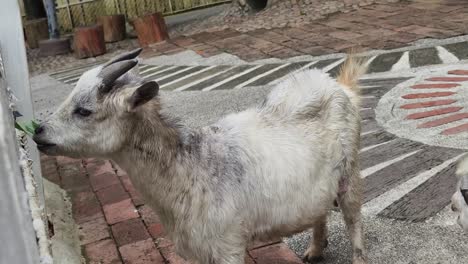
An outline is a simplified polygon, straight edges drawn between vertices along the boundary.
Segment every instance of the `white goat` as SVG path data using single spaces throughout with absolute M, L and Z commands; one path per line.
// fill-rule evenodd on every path
M 466 233 L 468 233 L 468 154 L 462 158 L 458 164 L 456 174 L 459 178 L 456 191 L 453 195 L 451 201 L 451 206 L 453 211 L 457 213 L 457 221 L 459 225 L 463 228 Z
M 313 228 L 314 236 L 305 254 L 305 261 L 319 261 L 327 244 L 326 216 L 336 199 L 339 203 L 351 238 L 354 264 L 367 263 L 361 229 L 361 182 L 358 158 L 360 135 L 359 100 L 357 78 L 366 70 L 363 62 L 351 56 L 345 63 L 337 82 L 319 70 L 309 70 L 296 73 L 273 90 L 261 106 L 228 116 L 211 126 L 191 131 L 162 114 L 157 82 L 144 82 L 132 68 L 137 64 L 136 58 L 140 49 L 116 58 L 83 74 L 69 97 L 50 118 L 41 124 L 34 137 L 39 149 L 49 155 L 64 155 L 74 157 L 96 157 L 112 159 L 128 173 L 133 183 L 146 201 L 157 213 L 180 255 L 203 264 L 244 264 L 244 255 L 249 242 L 255 239 L 268 240 L 285 236 Z

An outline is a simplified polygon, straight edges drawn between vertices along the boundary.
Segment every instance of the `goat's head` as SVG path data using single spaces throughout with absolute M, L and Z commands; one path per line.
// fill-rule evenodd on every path
M 456 174 L 459 179 L 456 191 L 453 195 L 451 199 L 451 207 L 453 211 L 457 214 L 457 221 L 460 226 L 468 233 L 468 153 L 462 158 L 461 158 L 459 162 L 457 167 Z
M 143 82 L 136 69 L 137 62 L 136 58 L 142 50 L 138 49 L 119 56 L 102 65 L 87 71 L 80 78 L 76 86 L 68 97 L 59 107 L 56 112 L 43 122 L 36 130 L 33 139 L 37 144 L 39 150 L 49 155 L 62 155 L 74 157 L 105 157 L 110 153 L 115 152 L 125 144 L 132 115 L 136 112 L 139 106 L 151 100 L 157 95 L 159 87 L 156 82 Z

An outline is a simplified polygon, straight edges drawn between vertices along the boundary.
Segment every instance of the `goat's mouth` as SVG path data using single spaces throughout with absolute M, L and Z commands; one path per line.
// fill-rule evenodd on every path
M 46 143 L 40 143 L 42 144 L 35 143 L 37 144 L 37 148 L 41 151 L 43 152 L 52 148 L 56 146 L 56 144 Z
M 35 138 L 32 139 L 35 141 L 35 142 L 39 151 L 44 152 L 56 146 L 56 144 L 39 140 Z

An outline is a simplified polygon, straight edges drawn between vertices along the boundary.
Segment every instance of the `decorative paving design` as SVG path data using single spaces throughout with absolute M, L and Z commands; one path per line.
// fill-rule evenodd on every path
M 384 109 L 380 100 L 395 99 L 393 94 L 395 89 L 406 85 L 414 79 L 410 78 L 388 78 L 384 79 L 366 79 L 361 81 L 363 98 L 361 113 L 363 121 L 361 139 L 361 174 L 365 181 L 363 213 L 367 215 L 375 215 L 394 219 L 414 221 L 423 221 L 435 215 L 450 203 L 450 196 L 456 184 L 454 173 L 455 165 L 457 160 L 464 151 L 458 149 L 426 145 L 415 140 L 411 137 L 403 137 L 392 132 L 385 123 L 386 119 L 381 117 L 379 110 L 391 116 L 393 105 L 386 104 Z M 432 103 L 421 102 L 407 103 L 411 99 L 405 99 L 394 107 L 403 106 L 398 110 L 404 112 L 404 117 L 410 116 L 412 121 L 416 122 L 425 118 L 426 112 L 424 107 L 451 104 L 454 99 Z M 441 111 L 457 111 L 460 106 L 452 106 L 455 108 Z M 415 90 L 423 89 L 420 84 Z M 374 111 L 377 107 L 377 118 Z
M 327 59 L 316 61 L 304 61 L 289 63 L 234 65 L 199 66 L 177 66 L 165 65 L 161 66 L 149 65 L 140 65 L 140 74 L 148 80 L 154 80 L 158 82 L 163 90 L 169 90 L 182 91 L 187 90 L 192 91 L 197 90 L 206 91 L 222 89 L 235 89 L 250 86 L 257 86 L 269 84 L 284 77 L 289 73 L 306 68 L 317 68 L 329 72 L 333 77 L 337 74 L 343 59 Z M 403 52 L 394 52 L 367 57 L 369 65 L 369 73 L 380 73 L 390 71 L 399 71 L 424 66 L 440 64 L 448 60 L 455 62 L 468 58 L 468 42 L 452 44 Z M 82 73 L 99 64 L 95 63 L 89 65 L 50 74 L 50 76 L 66 84 L 75 85 Z
M 236 89 L 248 86 L 254 86 L 265 85 L 282 78 L 292 72 L 309 68 L 316 68 L 328 71 L 335 69 L 336 72 L 343 59 L 330 59 L 319 61 L 306 61 L 290 63 L 284 63 L 253 65 L 248 64 L 240 65 L 193 66 L 177 66 L 165 65 L 161 66 L 149 65 L 139 65 L 139 69 L 141 76 L 147 80 L 153 80 L 158 82 L 162 90 L 173 91 L 207 91 L 221 89 Z M 55 79 L 70 85 L 75 85 L 83 72 L 97 65 L 93 64 L 86 67 L 82 67 L 50 74 Z
M 384 97 L 381 103 L 380 119 L 388 130 L 397 135 L 432 145 L 445 146 L 449 147 L 467 149 L 468 145 L 466 138 L 468 130 L 468 112 L 466 109 L 466 100 L 468 84 L 468 70 L 464 69 L 459 69 L 461 66 L 453 66 L 448 68 L 446 67 L 436 72 L 423 72 L 410 80 L 401 84 Z

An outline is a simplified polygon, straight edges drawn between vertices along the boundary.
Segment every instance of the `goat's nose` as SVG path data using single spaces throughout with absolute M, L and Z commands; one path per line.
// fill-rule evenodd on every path
M 36 135 L 40 134 L 44 131 L 44 127 L 41 125 L 37 127 L 34 132 Z

